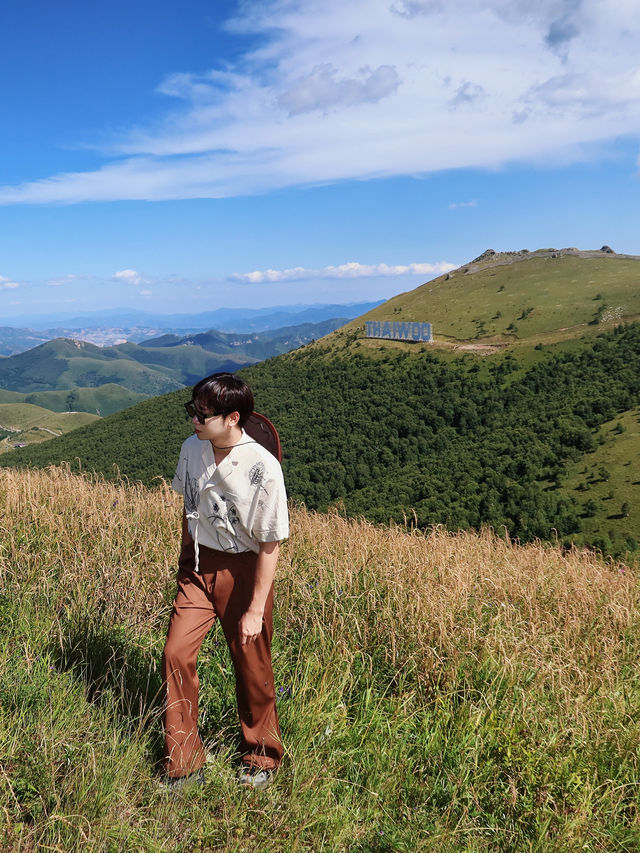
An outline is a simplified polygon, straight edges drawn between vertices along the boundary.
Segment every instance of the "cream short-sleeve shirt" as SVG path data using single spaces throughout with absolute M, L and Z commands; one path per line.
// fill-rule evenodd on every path
M 286 492 L 280 464 L 270 452 L 243 431 L 241 439 L 217 466 L 211 443 L 193 435 L 183 443 L 172 488 L 183 496 L 190 534 L 202 545 L 225 552 L 259 551 L 259 543 L 277 541 L 287 538 L 289 534 L 289 521 Z

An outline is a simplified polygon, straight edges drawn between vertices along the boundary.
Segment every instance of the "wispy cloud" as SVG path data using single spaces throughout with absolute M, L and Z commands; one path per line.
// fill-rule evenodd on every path
M 137 286 L 149 282 L 138 272 L 131 269 L 126 269 L 114 273 L 112 277 L 113 280 Z
M 411 274 L 429 276 L 446 272 L 455 269 L 455 265 L 447 262 L 432 263 L 414 263 L 403 265 L 388 265 L 383 263 L 371 265 L 354 262 L 350 262 L 335 266 L 329 266 L 319 269 L 309 269 L 302 267 L 298 267 L 281 270 L 270 269 L 245 273 L 236 273 L 230 276 L 230 280 L 252 284 L 331 279 L 345 279 L 383 277 L 393 277 Z
M 292 88 L 278 96 L 277 103 L 288 110 L 289 117 L 303 113 L 332 108 L 344 108 L 363 103 L 375 103 L 394 93 L 400 84 L 400 79 L 394 66 L 381 65 L 374 71 L 368 68 L 362 68 L 357 78 L 338 78 L 337 69 L 330 64 L 325 63 L 315 67 L 310 74 L 295 81 Z
M 0 290 L 5 289 L 12 290 L 10 289 L 15 289 L 19 288 L 20 284 L 10 279 L 0 275 Z
M 229 29 L 258 36 L 251 50 L 231 64 L 196 73 L 180 68 L 159 83 L 154 97 L 167 99 L 164 118 L 145 121 L 112 141 L 101 168 L 89 172 L 73 171 L 0 189 L 0 204 L 139 199 L 150 200 L 231 196 L 347 179 L 422 174 L 460 167 L 493 168 L 509 162 L 567 162 L 573 156 L 584 158 L 588 145 L 601 157 L 607 143 L 626 135 L 640 137 L 640 73 L 637 60 L 640 18 L 631 0 L 429 0 L 261 0 L 244 0 Z M 157 102 L 148 113 L 158 115 Z
M 448 206 L 451 210 L 463 208 L 473 208 L 477 206 L 477 202 L 474 200 L 471 201 L 450 203 Z
M 472 104 L 479 99 L 485 94 L 483 87 L 470 81 L 463 81 L 457 88 L 454 95 L 448 102 L 450 107 L 454 109 L 467 105 Z
M 73 274 L 69 274 L 64 276 L 50 279 L 45 283 L 49 286 L 62 286 L 73 282 L 77 280 L 77 276 Z

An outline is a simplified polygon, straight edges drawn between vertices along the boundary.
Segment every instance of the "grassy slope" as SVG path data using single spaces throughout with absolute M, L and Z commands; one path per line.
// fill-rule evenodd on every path
M 180 390 L 169 394 L 149 399 L 78 429 L 71 435 L 64 435 L 49 442 L 46 447 L 30 448 L 27 453 L 17 452 L 8 457 L 10 464 L 20 463 L 27 459 L 29 464 L 46 465 L 55 458 L 56 462 L 66 461 L 75 466 L 78 460 L 92 460 L 84 465 L 112 473 L 115 465 L 133 479 L 141 476 L 139 465 L 140 460 L 148 461 L 151 431 L 158 474 L 168 478 L 173 476 L 181 442 L 193 432 L 187 421 L 182 404 L 188 397 L 187 390 Z
M 63 339 L 57 339 L 20 354 L 0 360 L 0 384 L 4 388 L 25 393 L 29 392 L 71 388 L 75 385 L 93 387 L 109 383 L 120 384 L 133 391 L 149 395 L 167 392 L 180 386 L 182 382 L 160 370 L 154 370 L 137 362 L 122 358 L 113 348 L 102 348 L 82 342 Z
M 35 392 L 24 395 L 24 402 L 32 403 L 55 412 L 77 411 L 94 413 L 103 416 L 107 416 L 142 401 L 146 395 L 135 392 L 114 383 L 108 383 L 94 388 L 77 388 L 54 391 L 47 391 Z
M 511 545 L 489 535 L 431 533 L 427 536 L 298 510 L 292 513 L 291 538 L 283 547 L 276 583 L 274 666 L 286 760 L 271 789 L 253 794 L 235 788 L 231 761 L 236 730 L 233 678 L 219 631 L 206 639 L 200 658 L 201 732 L 212 753 L 204 787 L 167 800 L 155 786 L 161 740 L 159 660 L 175 587 L 180 505 L 177 495 L 89 481 L 58 472 L 0 472 L 0 514 L 14 520 L 0 529 L 0 767 L 0 838 L 7 851 L 102 851 L 106 850 L 361 853 L 420 850 L 426 853 L 616 853 L 640 848 L 640 801 L 638 791 L 640 586 L 631 572 L 581 552 L 565 554 L 553 547 Z
M 15 403 L 24 402 L 25 395 L 19 392 L 11 391 L 3 389 L 0 389 L 0 403 Z
M 98 416 L 82 412 L 56 413 L 38 406 L 25 403 L 0 403 L 0 433 L 4 436 L 0 440 L 0 454 L 12 450 L 15 443 L 24 443 L 28 445 L 40 443 L 69 432 L 98 420 Z
M 640 408 L 622 414 L 603 426 L 599 432 L 599 444 L 594 452 L 587 455 L 579 462 L 572 464 L 561 484 L 562 489 L 572 490 L 585 506 L 589 500 L 594 502 L 593 515 L 586 514 L 583 520 L 583 534 L 576 536 L 576 543 L 588 541 L 596 534 L 606 539 L 613 533 L 623 534 L 634 530 L 635 537 L 640 539 L 640 472 L 636 461 L 640 458 Z M 606 541 L 601 544 L 606 549 Z
M 397 296 L 324 339 L 324 346 L 341 345 L 356 332 L 362 337 L 366 320 L 423 320 L 432 322 L 436 348 L 449 344 L 486 345 L 532 345 L 570 339 L 586 334 L 595 334 L 616 322 L 640 319 L 640 259 L 600 253 L 564 253 L 533 252 L 527 255 L 501 256 L 466 265 L 449 274 L 441 276 L 412 291 Z M 364 340 L 361 345 L 372 349 L 381 342 Z M 414 344 L 394 343 L 400 347 L 417 348 Z M 514 323 L 518 331 L 506 331 Z M 593 322 L 599 317 L 604 322 Z M 522 319 L 528 309 L 533 309 Z

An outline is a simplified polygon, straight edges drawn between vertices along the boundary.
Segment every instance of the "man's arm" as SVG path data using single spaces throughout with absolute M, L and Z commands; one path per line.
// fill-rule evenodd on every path
M 192 538 L 188 528 L 188 521 L 186 515 L 186 511 L 183 506 L 182 521 L 182 535 L 181 548 L 188 544 L 193 544 L 193 538 Z
M 193 540 L 188 529 L 188 523 L 185 510 L 183 508 L 182 519 L 182 532 L 180 552 L 178 559 L 178 567 L 179 571 L 189 571 L 193 570 L 195 566 L 194 559 Z
M 266 542 L 259 545 L 259 552 L 256 565 L 253 595 L 249 607 L 240 619 L 239 626 L 240 639 L 243 645 L 255 640 L 261 634 L 265 604 L 274 580 L 276 567 L 279 555 L 279 542 Z

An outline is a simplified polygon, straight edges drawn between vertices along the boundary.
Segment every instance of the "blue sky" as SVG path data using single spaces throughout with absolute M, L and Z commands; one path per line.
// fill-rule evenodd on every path
M 13 316 L 128 306 L 169 313 L 212 309 L 388 298 L 473 258 L 483 250 L 574 246 L 640 254 L 638 218 L 640 127 L 640 5 L 634 0 L 341 0 L 271 0 L 223 3 L 203 0 L 88 3 L 26 0 L 0 7 L 2 150 L 0 161 L 0 325 Z

